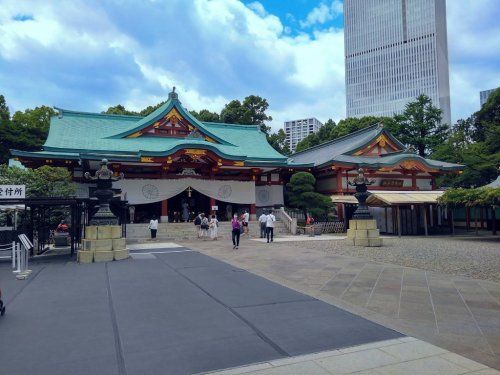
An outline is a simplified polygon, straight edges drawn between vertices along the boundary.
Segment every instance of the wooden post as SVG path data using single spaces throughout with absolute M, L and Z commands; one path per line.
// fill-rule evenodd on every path
M 398 227 L 398 237 L 401 237 L 402 233 L 402 227 L 401 216 L 400 207 L 398 204 L 397 209 Z
M 168 220 L 168 200 L 166 199 L 161 201 L 161 221 L 163 222 L 167 222 Z
M 427 214 L 426 206 L 424 203 L 423 207 L 423 211 L 424 225 L 424 230 L 425 236 L 428 236 L 428 231 Z

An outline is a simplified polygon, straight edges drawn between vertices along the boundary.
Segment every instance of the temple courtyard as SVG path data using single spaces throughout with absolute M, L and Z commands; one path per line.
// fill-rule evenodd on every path
M 0 263 L 0 280 L 8 312 L 0 321 L 0 372 L 10 374 L 141 374 L 247 373 L 273 375 L 282 374 L 497 374 L 500 367 L 500 296 L 498 243 L 488 238 L 469 240 L 465 238 L 387 238 L 385 248 L 369 249 L 348 247 L 341 237 L 279 237 L 271 244 L 243 237 L 239 251 L 233 251 L 226 237 L 218 241 L 148 242 L 130 245 L 131 258 L 125 261 L 79 265 L 62 256 L 32 263 L 33 274 L 25 281 L 14 280 L 9 263 Z

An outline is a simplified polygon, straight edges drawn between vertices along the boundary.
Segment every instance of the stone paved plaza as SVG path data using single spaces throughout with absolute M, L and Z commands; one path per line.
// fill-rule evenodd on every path
M 471 269 L 475 275 L 484 267 L 483 278 L 496 279 L 500 268 L 500 242 L 442 238 L 396 238 L 384 239 L 389 246 L 380 248 L 358 248 L 347 246 L 343 240 L 318 241 L 305 237 L 267 244 L 255 239 L 244 239 L 238 252 L 232 251 L 230 246 L 211 242 L 191 242 L 185 245 L 289 287 L 333 304 L 414 337 L 418 338 L 493 367 L 500 369 L 500 284 L 496 282 L 459 276 Z M 434 270 L 447 269 L 451 274 L 424 270 Z M 397 264 L 413 265 L 413 267 L 404 267 Z

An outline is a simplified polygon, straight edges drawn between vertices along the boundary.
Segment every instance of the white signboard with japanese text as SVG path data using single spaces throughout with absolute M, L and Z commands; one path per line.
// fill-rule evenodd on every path
M 0 199 L 23 199 L 25 198 L 26 190 L 26 186 L 24 185 L 0 185 Z

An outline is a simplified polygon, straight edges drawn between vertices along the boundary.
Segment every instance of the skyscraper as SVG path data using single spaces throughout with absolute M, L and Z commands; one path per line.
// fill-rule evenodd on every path
M 310 134 L 317 132 L 322 125 L 323 125 L 320 121 L 313 117 L 314 118 L 300 119 L 302 120 L 286 121 L 284 124 L 284 128 L 286 135 L 286 142 L 293 153 L 298 143 L 305 138 Z
M 483 91 L 480 91 L 480 106 L 482 107 L 487 101 L 489 97 L 494 91 L 498 89 L 497 87 L 496 89 L 492 89 Z
M 432 99 L 434 105 L 443 110 L 443 122 L 451 124 L 446 17 L 446 0 L 344 0 L 345 48 L 347 117 L 359 117 L 367 115 L 388 116 L 402 112 L 407 104 L 421 94 L 425 94 Z

